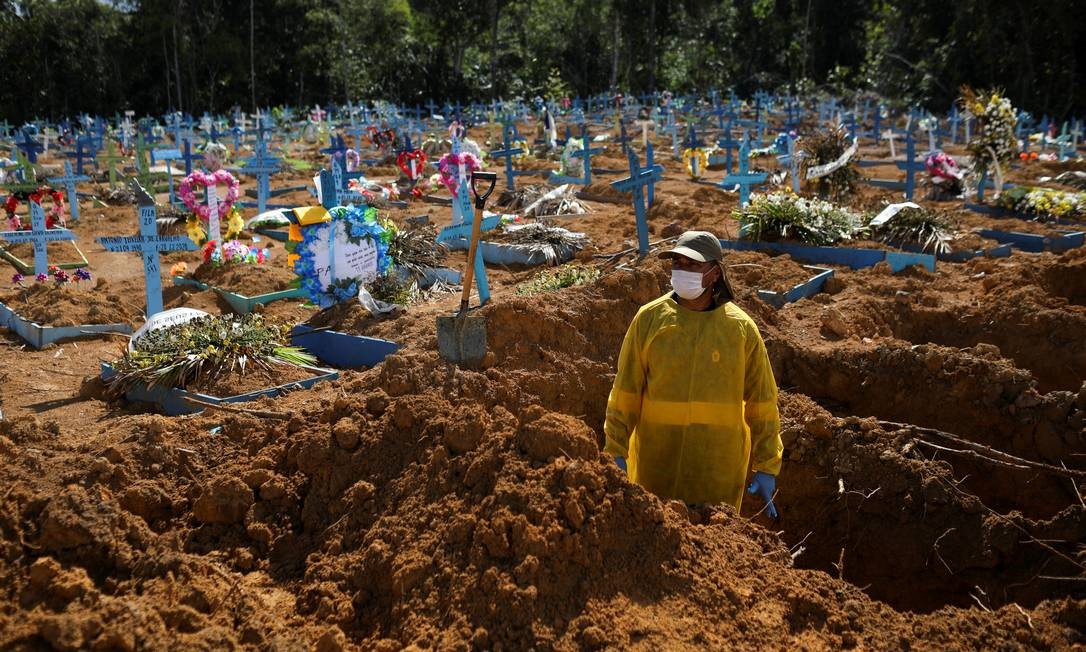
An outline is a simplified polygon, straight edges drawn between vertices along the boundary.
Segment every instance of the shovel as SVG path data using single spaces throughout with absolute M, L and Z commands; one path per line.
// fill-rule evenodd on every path
M 485 202 L 493 191 L 497 177 L 496 173 L 475 171 L 471 178 L 472 191 L 475 197 L 474 214 L 466 268 L 463 280 L 463 288 L 460 309 L 454 317 L 444 316 L 437 318 L 437 333 L 439 354 L 444 359 L 459 365 L 472 367 L 479 366 L 486 353 L 486 325 L 485 318 L 478 316 L 469 316 L 469 300 L 474 278 L 475 265 Z M 480 180 L 489 181 L 489 187 L 481 194 L 476 186 L 476 182 Z

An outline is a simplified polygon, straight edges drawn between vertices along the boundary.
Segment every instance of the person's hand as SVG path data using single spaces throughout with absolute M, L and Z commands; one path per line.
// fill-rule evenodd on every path
M 766 504 L 765 510 L 768 516 L 774 519 L 778 518 L 778 513 L 772 501 L 776 490 L 776 480 L 775 476 L 760 471 L 755 473 L 752 482 L 746 490 L 750 494 L 760 496 Z
M 617 456 L 614 458 L 616 464 L 624 473 L 628 473 L 626 459 L 621 456 Z

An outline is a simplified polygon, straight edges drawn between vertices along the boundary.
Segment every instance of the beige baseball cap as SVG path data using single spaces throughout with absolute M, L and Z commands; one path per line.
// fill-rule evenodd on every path
M 672 249 L 660 253 L 659 258 L 674 258 L 678 256 L 684 256 L 700 262 L 720 262 L 723 257 L 723 251 L 718 238 L 712 233 L 705 231 L 687 231 L 680 235 Z

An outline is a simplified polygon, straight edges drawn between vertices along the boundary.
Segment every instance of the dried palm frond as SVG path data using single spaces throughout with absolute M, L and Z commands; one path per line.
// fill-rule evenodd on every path
M 317 359 L 298 347 L 290 346 L 289 327 L 266 323 L 261 315 L 253 313 L 239 318 L 232 315 L 202 317 L 184 323 L 153 330 L 140 337 L 132 349 L 112 365 L 117 373 L 110 380 L 111 391 L 119 395 L 131 387 L 142 384 L 151 387 L 184 388 L 195 385 L 205 386 L 234 371 L 244 374 L 250 366 L 272 372 L 274 365 L 313 365 Z
M 800 142 L 804 143 L 803 156 L 803 169 L 828 164 L 840 158 L 852 144 L 848 130 L 844 125 L 838 124 L 821 131 L 817 131 L 809 136 L 805 136 Z M 814 189 L 818 196 L 840 203 L 854 192 L 861 176 L 853 164 L 854 160 L 823 177 L 813 180 Z
M 562 228 L 551 225 L 546 222 L 536 222 L 523 225 L 514 225 L 507 227 L 505 231 L 488 237 L 488 240 L 507 244 L 536 246 L 569 247 L 575 250 L 583 249 L 588 241 L 586 235 L 582 233 L 575 233 Z
M 922 252 L 930 251 L 936 254 L 945 254 L 951 251 L 950 243 L 954 224 L 946 213 L 923 208 L 905 207 L 885 223 L 878 226 L 871 227 L 872 239 L 896 246 L 908 243 L 920 244 Z
M 396 229 L 390 238 L 388 253 L 396 266 L 407 271 L 413 277 L 419 277 L 424 275 L 427 269 L 441 267 L 449 251 L 445 245 L 436 242 L 436 229 L 431 225 L 422 225 L 404 229 Z
M 517 212 L 533 203 L 545 194 L 549 189 L 547 186 L 535 184 L 537 185 L 522 185 L 514 190 L 507 190 L 503 191 L 498 201 L 498 205 L 511 212 Z

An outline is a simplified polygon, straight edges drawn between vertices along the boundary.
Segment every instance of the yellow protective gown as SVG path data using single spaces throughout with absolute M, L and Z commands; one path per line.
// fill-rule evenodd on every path
M 607 405 L 605 428 L 607 454 L 626 457 L 630 479 L 661 497 L 681 500 L 689 504 L 728 503 L 740 509 L 747 469 L 778 475 L 783 451 L 775 381 L 762 338 L 750 317 L 732 302 L 705 312 L 686 310 L 669 294 L 643 306 L 634 318 L 622 344 L 615 381 Z

